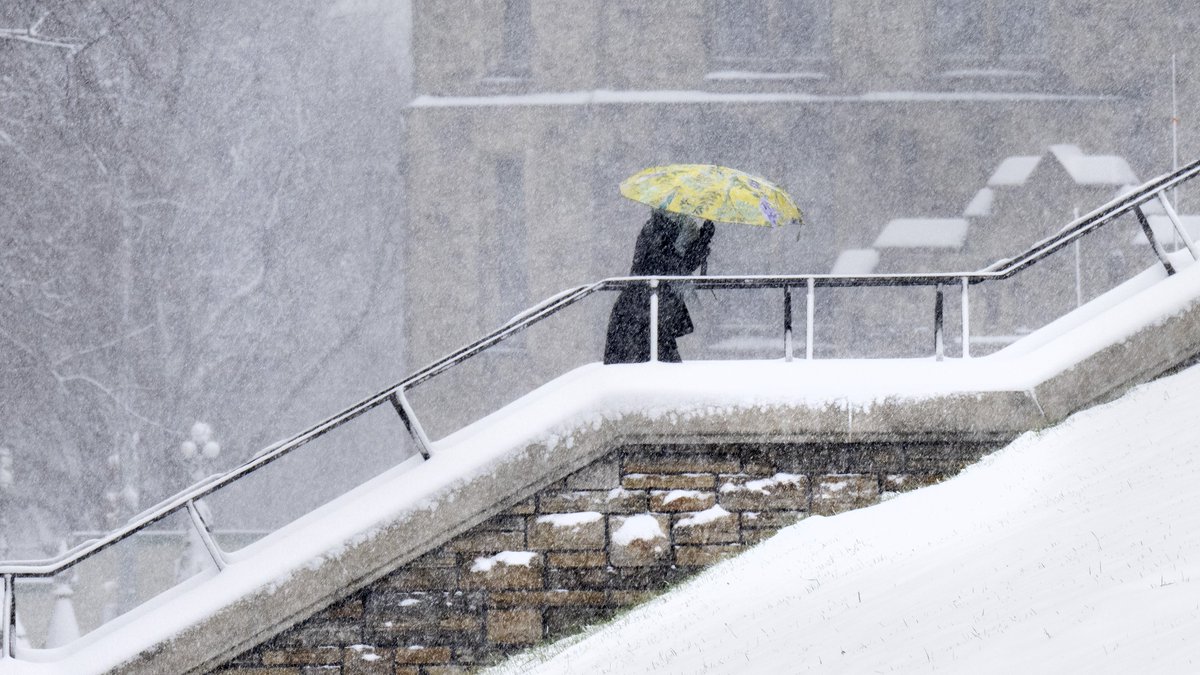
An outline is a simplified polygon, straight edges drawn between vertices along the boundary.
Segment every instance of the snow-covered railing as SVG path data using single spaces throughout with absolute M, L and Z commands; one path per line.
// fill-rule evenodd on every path
M 940 359 L 943 355 L 943 317 L 944 289 L 955 285 L 961 288 L 963 357 L 969 357 L 969 290 L 972 285 L 1009 278 L 1124 214 L 1133 212 L 1169 275 L 1174 270 L 1148 224 L 1141 205 L 1157 198 L 1177 233 L 1195 259 L 1200 253 L 1165 196 L 1167 191 L 1200 174 L 1200 160 L 1148 182 L 1069 223 L 1057 233 L 1038 242 L 1016 257 L 999 261 L 981 271 L 919 274 L 823 275 L 771 275 L 679 277 L 615 277 L 565 291 L 520 314 L 492 333 L 413 373 L 404 380 L 357 403 L 290 438 L 269 446 L 241 465 L 229 471 L 206 478 L 131 519 L 127 525 L 99 539 L 86 541 L 54 558 L 36 561 L 0 562 L 3 599 L 0 609 L 0 659 L 13 658 L 16 632 L 16 585 L 19 578 L 54 576 L 173 515 L 184 513 L 219 571 L 228 564 L 226 556 L 215 540 L 198 501 L 382 405 L 391 405 L 407 429 L 421 454 L 428 460 L 431 450 L 430 442 L 406 397 L 406 392 L 595 293 L 647 284 L 651 290 L 650 359 L 657 360 L 658 287 L 664 282 L 701 288 L 731 288 L 782 289 L 784 301 L 783 350 L 785 359 L 792 360 L 792 289 L 806 290 L 806 358 L 813 359 L 814 296 L 817 288 L 932 286 L 937 289 L 934 313 L 934 352 Z

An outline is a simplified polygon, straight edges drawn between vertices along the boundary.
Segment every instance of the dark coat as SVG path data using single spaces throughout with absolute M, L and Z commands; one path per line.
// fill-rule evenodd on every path
M 705 262 L 709 253 L 709 245 L 715 229 L 711 221 L 706 221 L 699 236 L 681 253 L 674 246 L 680 227 L 656 211 L 642 228 L 636 242 L 630 276 L 684 276 L 690 274 Z M 651 292 L 648 285 L 637 285 L 622 290 L 613 307 L 608 326 L 604 363 L 644 362 L 649 360 L 649 309 Z M 690 315 L 682 298 L 667 282 L 659 285 L 659 360 L 680 362 L 676 339 L 692 332 L 694 328 Z

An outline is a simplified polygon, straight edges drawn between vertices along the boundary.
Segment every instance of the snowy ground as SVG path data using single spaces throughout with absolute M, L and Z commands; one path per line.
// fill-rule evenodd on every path
M 1054 430 L 1027 435 L 946 483 L 900 496 L 873 507 L 828 518 L 813 517 L 782 531 L 778 536 L 610 624 L 513 660 L 493 673 L 687 673 L 906 672 L 1009 673 L 1117 672 L 1200 673 L 1200 429 L 1194 412 L 1200 408 L 1200 366 L 1137 389 L 1116 402 L 1075 415 Z

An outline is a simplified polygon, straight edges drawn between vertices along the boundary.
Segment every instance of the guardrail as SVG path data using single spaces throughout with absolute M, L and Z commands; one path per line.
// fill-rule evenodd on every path
M 0 577 L 3 583 L 3 601 L 0 605 L 0 659 L 12 658 L 16 618 L 16 583 L 18 578 L 54 576 L 172 515 L 184 510 L 218 571 L 229 564 L 196 502 L 379 406 L 391 404 L 425 460 L 431 456 L 431 444 L 406 397 L 405 392 L 597 292 L 617 290 L 644 284 L 650 287 L 650 360 L 657 361 L 658 289 L 662 283 L 688 284 L 698 288 L 780 288 L 784 298 L 784 360 L 793 360 L 792 327 L 792 288 L 806 291 L 806 359 L 813 359 L 814 298 L 817 288 L 935 286 L 933 353 L 940 359 L 944 357 L 944 294 L 947 287 L 959 286 L 962 311 L 963 358 L 969 358 L 969 290 L 972 285 L 1009 278 L 1118 217 L 1132 212 L 1137 218 L 1152 247 L 1168 274 L 1175 273 L 1166 253 L 1152 231 L 1141 206 L 1157 198 L 1181 240 L 1197 260 L 1200 253 L 1166 196 L 1166 192 L 1200 174 L 1200 160 L 1152 180 L 1065 225 L 1059 232 L 1038 242 L 1015 258 L 1001 260 L 979 271 L 923 274 L 694 276 L 678 277 L 615 277 L 565 291 L 523 312 L 492 333 L 415 372 L 402 381 L 359 402 L 292 437 L 269 446 L 238 467 L 207 478 L 139 514 L 125 526 L 99 539 L 85 541 L 54 558 L 37 561 L 0 562 Z

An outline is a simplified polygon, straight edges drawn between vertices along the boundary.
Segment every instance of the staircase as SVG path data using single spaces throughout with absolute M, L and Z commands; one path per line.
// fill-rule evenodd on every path
M 1072 222 L 1018 256 L 975 272 L 860 276 L 809 275 L 661 278 L 621 277 L 569 290 L 521 314 L 493 333 L 286 441 L 271 446 L 238 468 L 206 479 L 133 519 L 126 527 L 49 560 L 1 562 L 0 673 L 200 673 L 227 664 L 229 669 L 287 666 L 302 643 L 276 637 L 317 616 L 321 626 L 360 625 L 336 658 L 378 656 L 353 640 L 371 638 L 370 597 L 355 593 L 384 584 L 398 589 L 419 570 L 454 569 L 454 583 L 407 587 L 392 613 L 400 617 L 430 592 L 486 594 L 487 614 L 507 621 L 475 620 L 466 605 L 452 616 L 480 638 L 478 663 L 551 634 L 553 592 L 587 593 L 589 580 L 564 574 L 552 582 L 550 569 L 601 556 L 578 569 L 697 569 L 754 542 L 752 519 L 830 513 L 864 504 L 854 490 L 883 490 L 894 475 L 927 480 L 1025 432 L 1041 428 L 1190 361 L 1200 350 L 1200 255 L 1166 198 L 1170 190 L 1200 173 L 1199 161 L 1147 183 Z M 594 294 L 641 284 L 651 287 L 651 317 L 657 316 L 657 288 L 663 281 L 705 289 L 779 289 L 785 302 L 781 357 L 775 361 L 656 363 L 604 366 L 592 363 L 570 371 L 514 402 L 435 441 L 427 436 L 406 393 Z M 389 408 L 402 420 L 419 454 L 236 553 L 223 550 L 213 535 L 203 500 L 370 411 Z M 958 297 L 960 317 L 969 317 L 973 290 L 1019 275 L 1068 245 L 1128 214 L 1139 220 L 1158 260 L 1153 267 L 994 354 L 971 359 L 969 320 L 960 320 L 961 353 L 946 355 L 946 292 Z M 61 648 L 39 649 L 18 642 L 16 630 L 21 584 L 62 574 L 169 518 L 185 519 L 211 560 L 210 567 Z M 815 296 L 844 287 L 919 287 L 934 290 L 933 341 L 928 359 L 814 359 Z M 393 639 L 388 663 L 472 665 L 472 652 Z M 1186 250 L 1168 253 L 1146 223 L 1142 207 L 1153 200 L 1169 215 Z M 603 596 L 569 596 L 602 612 L 643 599 L 632 580 L 627 588 L 606 587 Z M 620 511 L 593 501 L 601 494 L 649 500 Z M 545 512 L 544 500 L 570 492 L 587 502 Z M 922 448 L 940 448 L 938 471 L 921 473 Z M 500 543 L 474 550 L 455 543 L 484 534 Z M 537 596 L 540 610 L 495 604 Z M 671 466 L 644 452 L 668 443 Z M 793 314 L 804 317 L 803 340 L 793 339 Z M 626 527 L 652 532 L 647 538 L 617 536 Z M 733 511 L 741 528 L 721 530 Z M 313 666 L 334 655 L 316 650 Z M 656 527 L 667 541 L 655 551 Z

